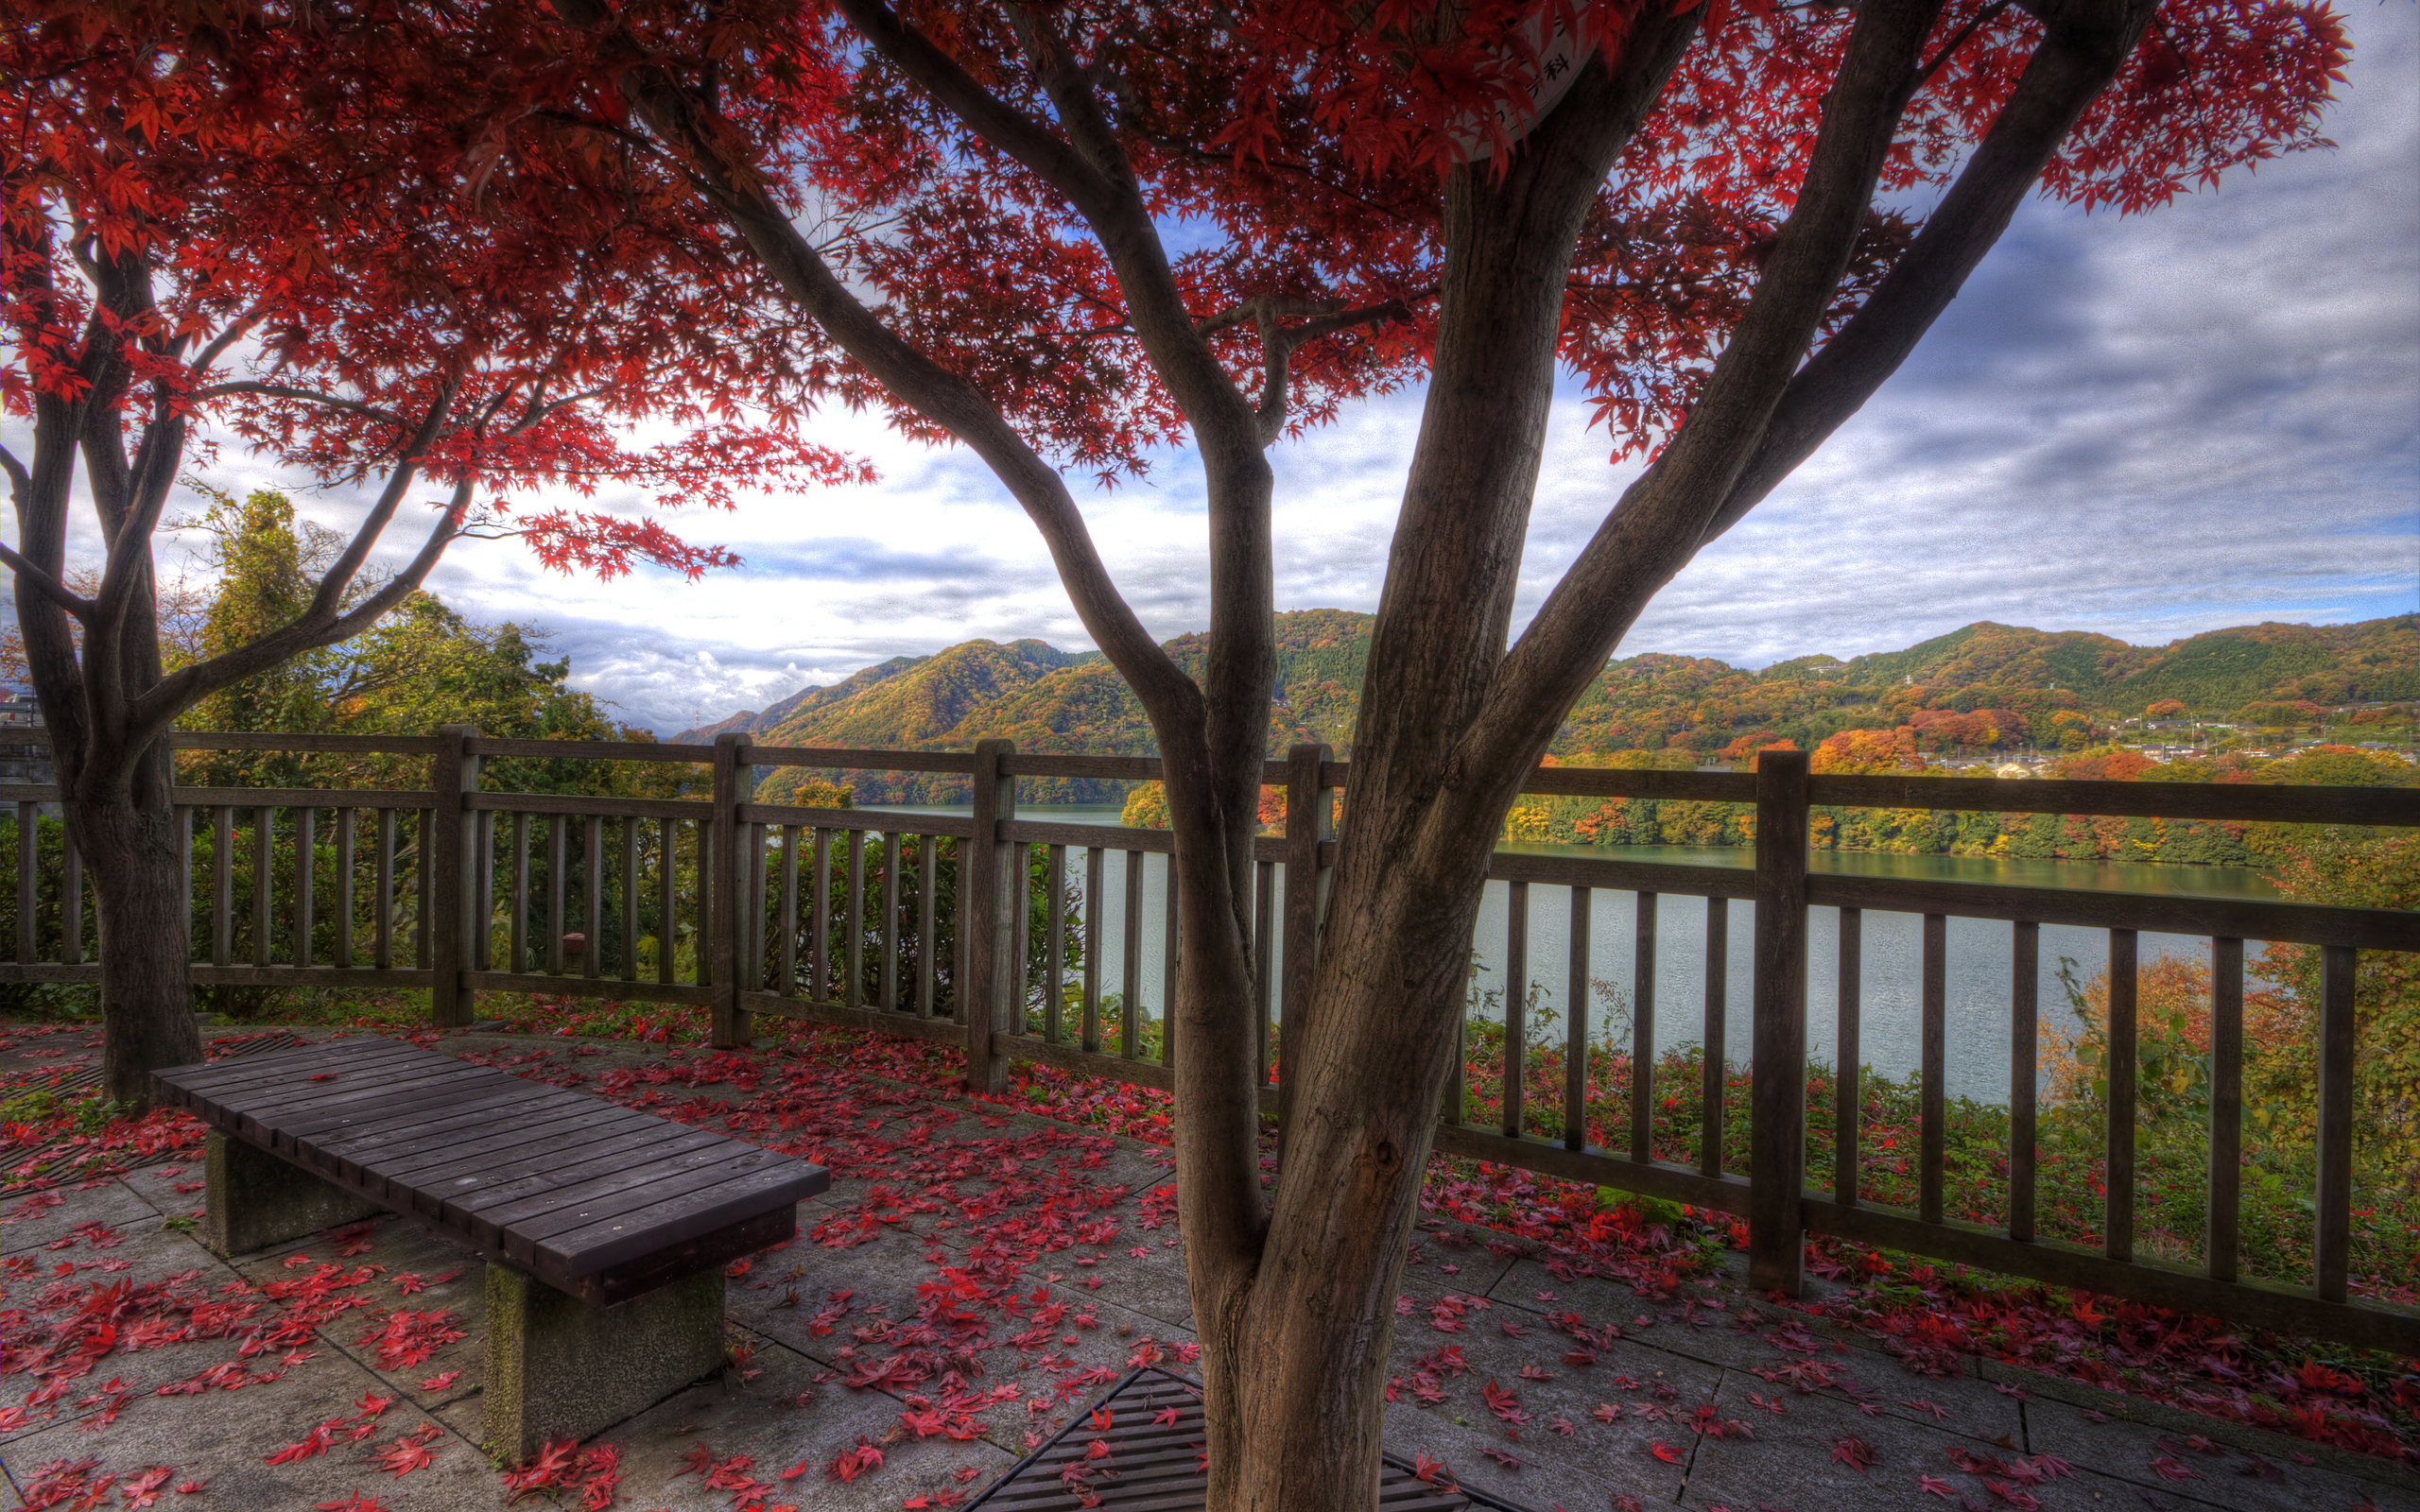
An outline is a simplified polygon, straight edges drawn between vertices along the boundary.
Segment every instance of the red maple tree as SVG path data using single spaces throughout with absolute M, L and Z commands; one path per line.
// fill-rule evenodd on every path
M 2346 54 L 2335 15 L 2300 0 L 539 0 L 485 9 L 469 34 L 430 39 L 481 89 L 477 154 L 603 170 L 560 175 L 574 194 L 611 197 L 622 146 L 672 162 L 795 309 L 830 391 L 977 454 L 1039 528 L 1088 633 L 1134 690 L 1162 747 L 1183 918 L 1174 1073 L 1184 1242 L 1206 1386 L 1210 1505 L 1330 1512 L 1374 1485 L 1391 1305 L 1461 1008 L 1470 936 L 1494 836 L 1564 713 L 1658 589 L 1801 463 L 1898 368 L 2031 194 L 2140 213 L 2231 167 L 2317 144 L 2317 115 Z M 1425 381 L 1426 400 L 1367 666 L 1342 833 L 1305 1016 L 1286 1044 L 1291 1118 L 1273 1201 L 1259 1185 L 1251 863 L 1273 656 L 1270 444 L 1364 395 Z M 1067 474 L 1139 472 L 1155 444 L 1191 442 L 1207 501 L 1208 651 L 1197 680 L 1157 647 L 1102 564 Z M 1555 371 L 1576 370 L 1615 451 L 1650 459 L 1517 639 L 1509 626 Z
M 449 543 L 464 535 L 520 536 L 550 566 L 615 576 L 643 561 L 695 575 L 736 560 L 727 550 L 686 543 L 649 514 L 546 502 L 540 491 L 651 493 L 656 506 L 728 505 L 735 479 L 836 479 L 857 470 L 798 431 L 807 375 L 791 362 L 752 266 L 685 225 L 658 226 L 642 175 L 623 177 L 624 201 L 587 216 L 519 178 L 476 173 L 426 106 L 431 79 L 381 47 L 378 30 L 234 8 L 212 22 L 178 7 L 10 4 L 0 26 L 7 141 L 0 148 L 0 410 L 27 422 L 25 456 L 0 447 L 19 529 L 0 558 L 11 570 L 27 668 L 48 727 L 66 823 L 93 876 L 100 920 L 107 1093 L 147 1104 L 149 1069 L 201 1058 L 190 1001 L 165 737 L 177 716 L 209 693 L 361 630 L 418 590 Z M 222 436 L 323 484 L 371 496 L 352 538 L 296 620 L 208 660 L 164 671 L 155 613 L 152 538 L 183 469 L 206 461 Z M 409 560 L 371 593 L 354 587 L 392 527 L 418 535 Z M 74 561 L 86 500 L 98 526 L 101 561 Z M 677 439 L 641 447 L 626 438 L 639 420 L 671 421 Z

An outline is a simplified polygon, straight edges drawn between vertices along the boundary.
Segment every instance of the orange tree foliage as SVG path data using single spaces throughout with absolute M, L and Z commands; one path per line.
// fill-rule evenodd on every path
M 2355 983 L 2357 1158 L 2408 1188 L 2420 1182 L 2420 962 L 2404 953 L 2362 952 L 2357 957 Z M 2273 1114 L 2307 1136 L 2314 1114 L 2312 1099 L 2317 1083 L 2316 1029 L 2322 951 L 2307 944 L 2274 944 L 2266 948 L 2256 971 L 2272 988 L 2257 995 L 2259 1011 L 2284 1023 L 2282 1051 L 2260 1061 L 2247 1088 L 2277 1111 Z M 2292 902 L 2407 910 L 2420 907 L 2420 834 L 2399 833 L 2377 840 L 2333 833 L 2283 861 L 2274 878 L 2283 895 Z

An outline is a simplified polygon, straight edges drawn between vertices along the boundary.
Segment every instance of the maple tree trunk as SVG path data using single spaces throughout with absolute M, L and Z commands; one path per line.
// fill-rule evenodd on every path
M 1501 665 L 1548 412 L 1564 274 L 1578 222 L 1620 123 L 1597 142 L 1573 144 L 1498 180 L 1483 168 L 1458 173 L 1446 193 L 1448 261 L 1441 295 L 1438 353 L 1387 575 L 1356 728 L 1347 809 L 1301 1043 L 1285 1046 L 1293 1108 L 1274 1199 L 1244 1287 L 1195 1286 L 1211 1438 L 1210 1505 L 1221 1512 L 1323 1512 L 1373 1505 L 1379 1473 L 1385 1378 L 1401 1268 L 1451 1061 L 1467 975 L 1471 936 L 1501 817 L 1556 723 L 1545 720 L 1525 757 L 1484 772 L 1465 771 L 1456 752 Z M 1664 48 L 1645 48 L 1638 73 L 1659 77 L 1688 31 L 1676 26 Z M 1594 88 L 1637 88 L 1634 80 L 1597 80 Z
M 111 1100 L 147 1108 L 151 1101 L 150 1073 L 157 1068 L 196 1063 L 202 1058 L 200 1034 L 192 1008 L 188 923 L 172 812 L 128 800 L 71 803 L 68 821 L 94 884 L 99 925 L 100 1003 L 104 1027 L 103 1092 Z

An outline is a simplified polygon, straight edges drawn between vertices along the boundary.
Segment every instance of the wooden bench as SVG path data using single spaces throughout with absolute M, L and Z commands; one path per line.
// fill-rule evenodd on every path
M 796 1203 L 829 1187 L 824 1169 L 731 1138 L 390 1040 L 362 1037 L 154 1074 L 161 1102 L 192 1110 L 209 1125 L 203 1241 L 220 1254 L 238 1254 L 389 1210 L 486 1259 L 486 1447 L 510 1461 L 526 1460 L 550 1440 L 587 1437 L 645 1409 L 723 1365 L 723 1268 L 734 1260 L 796 1235 Z

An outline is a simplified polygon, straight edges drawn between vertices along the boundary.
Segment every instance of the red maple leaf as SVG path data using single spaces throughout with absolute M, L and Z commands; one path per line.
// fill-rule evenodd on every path
M 1853 1435 L 1832 1442 L 1830 1458 L 1833 1462 L 1846 1465 L 1863 1474 L 1878 1458 L 1876 1451 L 1864 1441 Z
M 843 1483 L 852 1483 L 861 1474 L 883 1466 L 884 1452 L 862 1435 L 857 1445 L 839 1452 L 826 1467 L 826 1473 L 830 1479 Z

